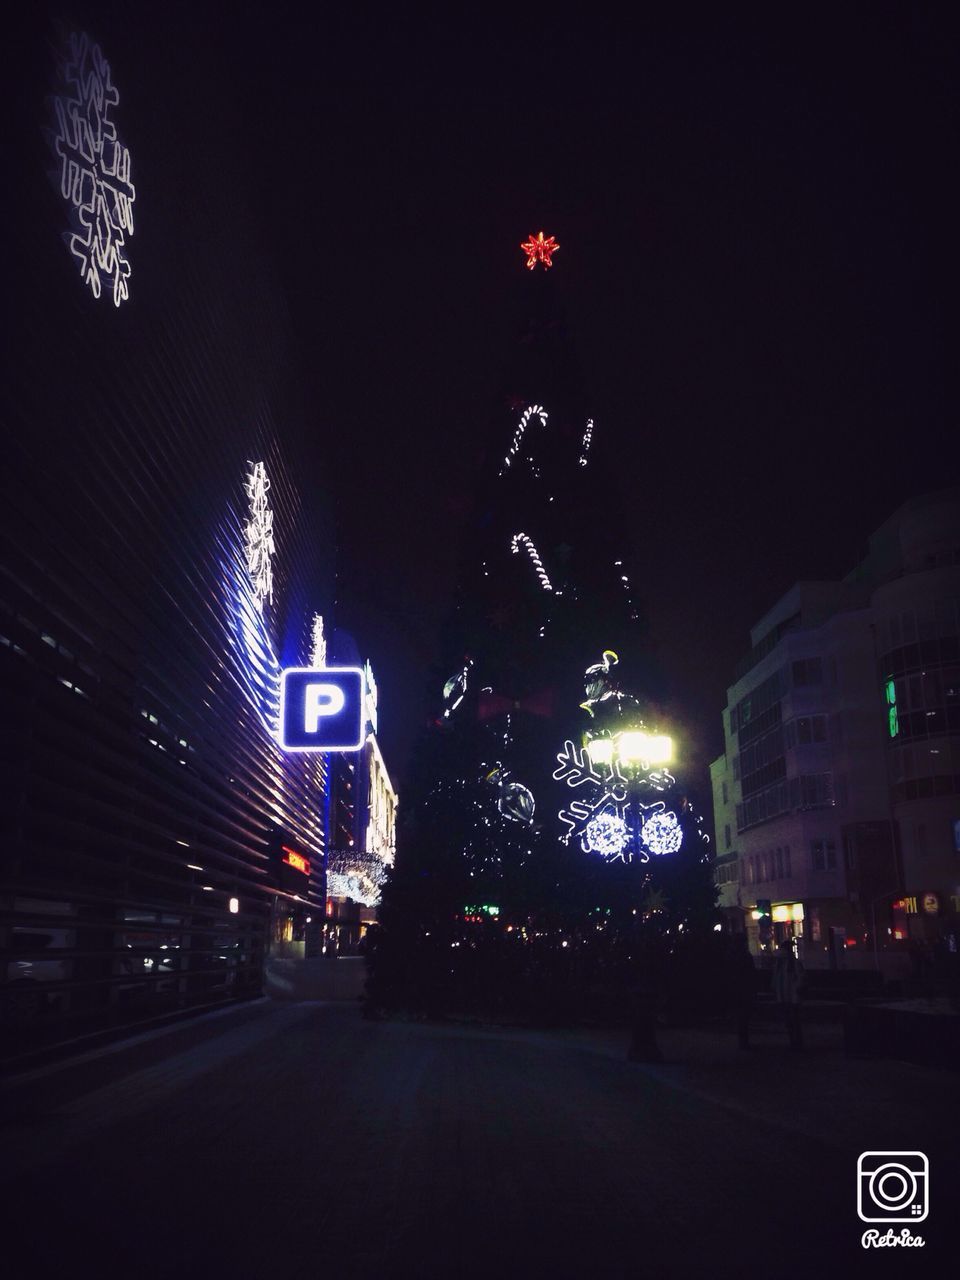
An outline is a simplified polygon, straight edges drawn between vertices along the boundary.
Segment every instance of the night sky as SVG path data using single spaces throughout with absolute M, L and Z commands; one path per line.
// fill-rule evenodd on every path
M 554 272 L 579 350 L 596 421 L 594 485 L 604 485 L 604 464 L 632 478 L 608 514 L 627 551 L 644 555 L 643 598 L 697 771 L 720 749 L 723 696 L 752 625 L 796 579 L 842 576 L 862 554 L 869 533 L 907 497 L 954 481 L 954 427 L 947 410 L 946 278 L 956 236 L 956 70 L 948 55 L 956 40 L 934 8 L 862 6 L 855 15 L 801 8 L 738 18 L 567 22 L 560 10 L 517 8 L 506 22 L 472 9 L 437 19 L 405 9 L 270 6 L 113 8 L 108 25 L 136 23 L 138 40 L 110 55 L 119 84 L 136 72 L 123 60 L 151 54 L 151 32 L 191 41 L 237 97 L 236 127 L 249 147 L 250 197 L 263 203 L 267 244 L 287 288 L 316 436 L 319 486 L 337 500 L 339 622 L 351 629 L 379 675 L 383 749 L 401 788 L 412 741 L 426 714 L 426 674 L 436 658 L 438 626 L 453 601 L 455 555 L 484 433 L 502 429 L 493 401 L 516 324 L 516 290 L 526 282 L 520 241 L 542 228 L 561 242 Z

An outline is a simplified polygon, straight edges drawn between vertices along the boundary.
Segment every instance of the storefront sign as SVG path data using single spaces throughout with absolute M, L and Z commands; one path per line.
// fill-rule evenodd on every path
M 938 895 L 934 892 L 925 892 L 922 897 L 922 905 L 924 913 L 931 915 L 935 915 L 939 913 L 940 907 Z
M 306 875 L 309 875 L 310 869 L 310 862 L 306 857 L 287 846 L 282 846 L 282 859 L 283 863 Z
M 799 922 L 804 920 L 804 909 L 802 903 L 785 903 L 772 906 L 772 918 L 775 923 L 780 923 L 794 921 Z
M 365 736 L 364 675 L 361 668 L 287 668 L 281 672 L 279 743 L 285 751 L 357 751 L 364 745 Z

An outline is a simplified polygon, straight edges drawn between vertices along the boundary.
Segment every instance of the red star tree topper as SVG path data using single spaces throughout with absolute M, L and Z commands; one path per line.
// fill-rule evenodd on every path
M 543 263 L 545 269 L 549 269 L 552 265 L 551 257 L 560 247 L 553 236 L 545 237 L 542 229 L 535 237 L 532 233 L 529 240 L 520 246 L 527 255 L 526 267 L 530 270 L 534 269 L 538 261 Z

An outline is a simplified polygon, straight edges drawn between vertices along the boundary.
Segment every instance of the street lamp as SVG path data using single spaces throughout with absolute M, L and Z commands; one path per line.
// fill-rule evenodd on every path
M 588 753 L 592 764 L 602 764 L 609 765 L 613 763 L 615 748 L 614 738 L 606 737 L 592 739 L 587 745 Z
M 599 737 L 588 741 L 587 748 L 592 763 L 612 765 L 615 758 L 620 765 L 668 765 L 673 759 L 673 741 L 669 736 L 651 734 L 641 730 L 629 730 L 610 737 Z

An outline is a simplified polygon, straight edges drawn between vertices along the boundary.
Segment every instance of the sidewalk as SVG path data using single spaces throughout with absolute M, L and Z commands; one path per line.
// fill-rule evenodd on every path
M 845 1056 L 841 1019 L 827 1015 L 828 1020 L 804 1022 L 804 1050 L 796 1054 L 789 1049 L 784 1027 L 774 1020 L 755 1020 L 751 1026 L 751 1050 L 740 1050 L 734 1031 L 717 1028 L 659 1028 L 657 1038 L 663 1062 L 630 1064 L 669 1087 L 788 1131 L 844 1149 L 939 1149 L 945 1145 L 956 1109 L 957 1075 L 904 1062 L 853 1059 Z M 598 1030 L 542 1033 L 587 1051 L 626 1060 L 630 1037 L 627 1031 Z
M 270 1018 L 276 1006 L 265 996 L 182 1020 L 132 1036 L 111 1041 L 49 1062 L 0 1079 L 0 1126 L 48 1113 L 64 1103 L 184 1052 L 195 1050 L 234 1031 L 263 1023 Z
M 346 956 L 331 958 L 318 957 L 305 960 L 267 956 L 263 985 L 266 994 L 276 1001 L 296 1001 L 311 1000 L 359 1002 L 363 995 L 366 978 L 365 960 L 359 956 Z

